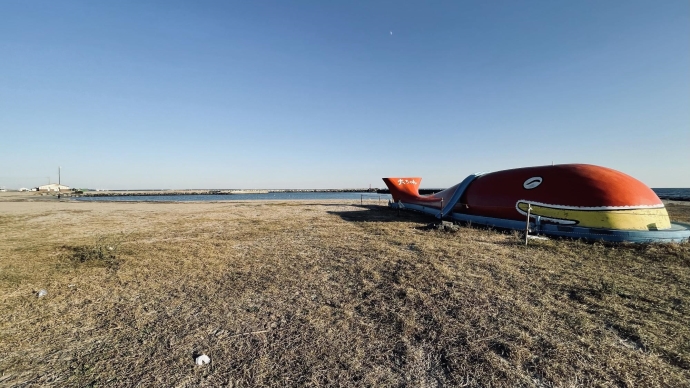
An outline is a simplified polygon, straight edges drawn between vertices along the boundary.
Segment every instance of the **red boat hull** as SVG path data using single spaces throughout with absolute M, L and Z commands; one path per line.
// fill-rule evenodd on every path
M 456 213 L 510 220 L 525 220 L 527 207 L 531 208 L 531 215 L 544 221 L 558 224 L 609 229 L 651 230 L 666 229 L 671 227 L 664 205 L 655 193 L 642 182 L 624 173 L 604 167 L 582 164 L 567 164 L 563 165 L 530 167 L 499 171 L 481 175 L 470 182 L 459 197 L 456 192 L 461 185 L 457 185 L 431 196 L 420 196 L 417 191 L 422 178 L 384 178 L 394 200 L 441 209 L 455 199 L 451 212 Z

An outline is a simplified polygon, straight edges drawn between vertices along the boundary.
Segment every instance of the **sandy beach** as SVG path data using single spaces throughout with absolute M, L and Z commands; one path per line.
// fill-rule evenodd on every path
M 412 212 L 398 215 L 373 201 L 360 206 L 359 201 L 272 201 L 164 203 L 79 202 L 26 193 L 0 193 L 0 385 L 5 386 L 264 386 L 599 386 L 685 386 L 690 378 L 690 244 L 612 245 L 565 240 L 532 241 L 525 247 L 517 234 L 467 227 L 451 232 L 424 229 L 430 219 Z M 690 222 L 690 208 L 686 203 L 667 203 L 672 220 Z M 208 354 L 210 365 L 195 366 L 195 356 Z

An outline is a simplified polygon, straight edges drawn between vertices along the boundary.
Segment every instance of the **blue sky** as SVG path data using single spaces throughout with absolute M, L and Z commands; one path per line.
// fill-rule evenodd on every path
M 690 3 L 686 1 L 450 1 L 446 2 L 216 1 L 5 1 L 0 2 L 0 187 L 35 186 L 57 178 L 57 166 L 62 166 L 63 183 L 79 188 L 326 188 L 382 186 L 381 176 L 422 176 L 424 187 L 448 187 L 473 172 L 555 163 L 592 163 L 618 169 L 654 187 L 690 187 Z

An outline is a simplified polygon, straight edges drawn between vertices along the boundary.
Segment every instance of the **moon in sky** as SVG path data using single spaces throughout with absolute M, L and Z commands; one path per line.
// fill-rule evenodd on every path
M 391 36 L 392 34 L 393 36 L 393 32 L 391 31 L 389 31 Z

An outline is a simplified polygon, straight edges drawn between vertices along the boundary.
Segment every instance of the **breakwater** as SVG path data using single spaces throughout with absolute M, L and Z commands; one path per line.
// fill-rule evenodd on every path
M 424 189 L 420 188 L 418 191 L 420 195 L 427 195 L 434 194 L 443 190 L 445 189 Z M 377 188 L 376 193 L 381 194 L 390 194 L 390 190 L 386 188 L 387 189 L 378 189 Z
M 142 196 L 178 196 L 201 195 L 242 195 L 265 194 L 279 193 L 283 194 L 296 193 L 363 193 L 390 194 L 389 189 L 374 189 L 362 188 L 360 189 L 239 189 L 217 190 L 213 189 L 171 190 L 120 190 L 98 191 L 89 191 L 76 195 L 83 197 L 119 197 Z M 653 189 L 660 199 L 669 200 L 686 201 L 690 201 L 690 188 L 676 188 L 670 189 L 658 188 Z M 420 195 L 427 195 L 436 193 L 444 189 L 419 189 Z M 62 195 L 67 196 L 72 193 L 63 193 Z
M 376 193 L 376 189 L 363 189 L 358 189 L 241 189 L 219 190 L 146 190 L 139 191 L 137 190 L 120 190 L 98 191 L 88 191 L 79 195 L 83 197 L 118 197 L 141 196 L 179 196 L 202 195 L 243 195 L 260 194 L 283 193 L 361 193 L 365 192 Z

